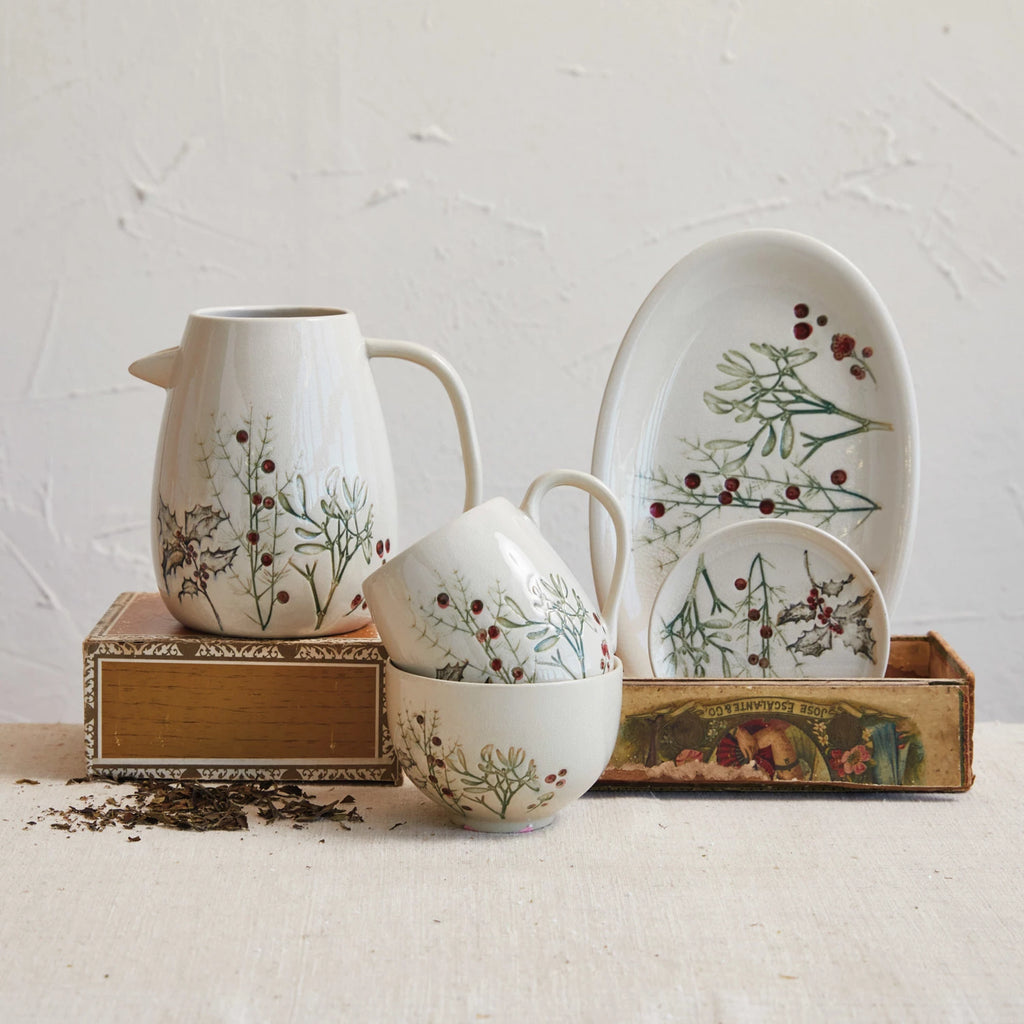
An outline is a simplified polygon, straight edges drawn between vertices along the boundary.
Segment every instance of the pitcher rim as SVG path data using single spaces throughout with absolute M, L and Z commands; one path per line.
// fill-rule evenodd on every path
M 247 321 L 287 320 L 313 319 L 326 317 L 350 315 L 349 311 L 338 307 L 297 305 L 239 305 L 235 306 L 209 307 L 196 310 L 190 316 L 197 318 L 216 320 Z

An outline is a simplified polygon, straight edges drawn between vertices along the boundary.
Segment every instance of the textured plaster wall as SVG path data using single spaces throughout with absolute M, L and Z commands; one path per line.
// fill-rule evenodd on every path
M 588 468 L 603 387 L 621 337 L 646 293 L 670 266 L 699 243 L 739 228 L 781 225 L 821 237 L 859 265 L 879 289 L 903 335 L 918 396 L 922 442 L 920 518 L 908 584 L 893 614 L 897 631 L 941 630 L 977 671 L 982 718 L 1024 718 L 1017 646 L 1023 610 L 1014 597 L 1024 576 L 1020 329 L 1024 262 L 1024 7 L 1010 2 L 643 2 L 157 2 L 4 3 L 0 15 L 0 720 L 79 719 L 81 639 L 119 591 L 155 588 L 148 547 L 149 488 L 163 394 L 126 374 L 133 358 L 178 342 L 186 313 L 202 305 L 285 302 L 349 305 L 369 335 L 413 338 L 441 350 L 460 370 L 475 406 L 486 467 L 485 492 L 517 499 L 536 473 L 557 464 Z M 375 369 L 389 418 L 407 540 L 455 514 L 462 491 L 455 433 L 442 390 L 415 368 L 394 364 Z M 586 500 L 558 493 L 547 508 L 550 533 L 588 581 Z

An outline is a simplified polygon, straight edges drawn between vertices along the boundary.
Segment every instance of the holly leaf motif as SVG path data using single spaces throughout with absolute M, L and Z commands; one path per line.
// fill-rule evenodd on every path
M 820 592 L 825 596 L 834 597 L 839 595 L 842 591 L 854 578 L 852 574 L 842 580 L 820 582 L 816 584 Z
M 857 654 L 863 656 L 873 662 L 874 658 L 875 641 L 868 623 L 865 619 L 857 619 L 847 626 L 844 626 L 844 630 L 841 636 L 843 643 Z
M 867 620 L 873 605 L 873 597 L 870 593 L 860 595 L 838 607 L 832 616 L 843 627 L 842 642 L 856 653 L 873 661 L 875 641 Z
M 185 551 L 179 544 L 172 547 L 164 546 L 162 565 L 162 569 L 165 580 L 172 573 L 183 565 L 185 561 Z
M 204 551 L 202 555 L 204 563 L 209 571 L 215 575 L 229 568 L 238 550 L 238 546 L 227 549 L 219 549 L 212 551 Z
M 183 532 L 187 538 L 195 540 L 210 538 L 220 522 L 228 517 L 224 514 L 217 511 L 210 505 L 197 505 L 185 513 L 185 524 Z
M 179 598 L 183 596 L 195 597 L 200 595 L 200 591 L 194 580 L 190 578 L 186 578 L 182 583 L 179 594 Z
M 813 657 L 819 657 L 824 653 L 832 649 L 832 639 L 833 633 L 827 625 L 823 625 L 812 628 L 805 633 L 789 647 L 801 654 Z
M 793 622 L 800 622 L 813 620 L 815 616 L 814 610 L 806 603 L 796 603 L 782 610 L 778 615 L 777 622 L 780 625 Z
M 162 538 L 174 538 L 178 525 L 173 513 L 161 500 L 158 516 L 158 527 L 159 533 Z

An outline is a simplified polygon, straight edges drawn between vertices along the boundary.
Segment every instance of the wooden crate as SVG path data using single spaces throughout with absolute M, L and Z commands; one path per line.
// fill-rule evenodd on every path
M 401 772 L 387 731 L 383 683 L 384 649 L 373 626 L 346 635 L 306 640 L 237 639 L 192 632 L 168 614 L 158 593 L 127 593 L 121 594 L 83 643 L 86 754 L 91 775 L 113 778 L 401 782 Z
M 885 680 L 710 679 L 694 680 L 627 679 L 624 684 L 622 720 L 616 749 L 597 786 L 604 788 L 728 789 L 752 790 L 963 791 L 973 785 L 972 748 L 974 709 L 974 675 L 943 639 L 933 632 L 925 636 L 894 636 Z

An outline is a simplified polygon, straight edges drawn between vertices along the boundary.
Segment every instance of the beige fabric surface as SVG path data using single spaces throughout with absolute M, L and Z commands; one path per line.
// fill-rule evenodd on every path
M 976 729 L 976 788 L 959 795 L 589 794 L 536 834 L 505 836 L 473 834 L 450 825 L 410 786 L 305 787 L 321 799 L 352 792 L 364 821 L 347 831 L 330 822 L 304 828 L 253 823 L 247 833 L 192 833 L 144 827 L 135 843 L 121 830 L 67 833 L 51 829 L 44 810 L 128 793 L 132 788 L 99 782 L 65 785 L 85 771 L 80 726 L 0 725 L 0 1021 L 514 1021 L 528 1016 L 542 1021 L 1024 1021 L 1024 891 L 1021 863 L 1024 725 L 982 724 Z

